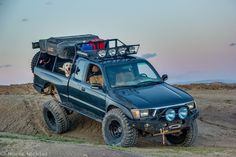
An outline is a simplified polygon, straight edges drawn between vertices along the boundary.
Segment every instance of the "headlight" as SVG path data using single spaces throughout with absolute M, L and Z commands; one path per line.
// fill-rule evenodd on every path
M 173 121 L 174 120 L 176 115 L 175 110 L 171 109 L 168 109 L 165 114 L 165 117 L 167 121 Z
M 191 102 L 187 104 L 187 105 L 190 110 L 195 108 L 195 102 Z
M 187 117 L 188 113 L 188 109 L 185 107 L 181 107 L 178 111 L 178 115 L 180 119 L 185 119 Z
M 137 119 L 147 117 L 149 116 L 149 110 L 146 109 L 144 110 L 132 109 L 131 111 L 134 118 Z
M 140 117 L 148 117 L 149 115 L 149 110 L 141 110 L 140 113 Z
M 124 55 L 126 52 L 127 48 L 123 47 L 122 47 L 118 49 L 118 53 L 121 55 Z
M 114 49 L 110 49 L 108 52 L 110 56 L 115 56 L 116 52 L 116 50 Z
M 106 55 L 106 51 L 105 50 L 102 50 L 98 51 L 99 58 L 100 57 L 105 57 Z

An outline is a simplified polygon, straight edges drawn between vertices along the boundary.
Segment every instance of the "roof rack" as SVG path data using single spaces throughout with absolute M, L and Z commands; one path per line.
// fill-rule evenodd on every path
M 118 39 L 111 39 L 105 40 L 99 39 L 95 39 L 87 42 L 81 43 L 76 44 L 77 54 L 79 56 L 89 58 L 98 59 L 113 58 L 117 57 L 126 56 L 134 54 L 137 54 L 138 50 L 140 45 L 138 44 L 131 45 L 127 45 Z
M 74 59 L 78 56 L 80 57 L 84 57 L 90 59 L 99 59 L 101 60 L 117 58 L 123 58 L 128 55 L 137 54 L 140 45 L 139 44 L 131 45 L 127 45 L 118 39 L 112 39 L 104 40 L 99 38 L 98 36 L 90 34 L 86 34 L 88 35 L 69 36 L 61 37 L 52 37 L 48 39 L 43 39 L 38 42 L 36 42 L 32 43 L 32 48 L 35 49 L 40 48 L 40 52 L 42 53 L 46 53 L 53 56 L 58 56 L 59 58 L 66 59 Z

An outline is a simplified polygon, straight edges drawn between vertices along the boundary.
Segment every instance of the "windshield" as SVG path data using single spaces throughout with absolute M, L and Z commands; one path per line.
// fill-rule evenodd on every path
M 110 83 L 111 87 L 119 87 L 136 86 L 140 86 L 154 84 L 159 83 L 162 81 L 160 77 L 154 70 L 147 62 L 142 61 L 140 62 L 129 63 L 107 66 L 106 69 L 108 77 L 108 82 Z

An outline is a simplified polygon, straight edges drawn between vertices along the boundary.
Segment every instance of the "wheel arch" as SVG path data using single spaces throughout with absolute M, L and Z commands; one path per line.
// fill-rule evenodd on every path
M 108 112 L 112 109 L 117 108 L 121 109 L 124 113 L 129 119 L 133 119 L 133 117 L 130 111 L 125 107 L 121 105 L 114 102 L 112 103 L 110 103 L 106 108 L 106 112 Z
M 45 82 L 43 88 L 44 89 L 50 86 L 54 86 L 55 88 L 55 85 L 53 83 L 49 82 Z

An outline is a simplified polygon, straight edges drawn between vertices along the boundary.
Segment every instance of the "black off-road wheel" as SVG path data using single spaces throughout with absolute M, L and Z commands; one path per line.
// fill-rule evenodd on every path
M 37 52 L 33 57 L 31 61 L 31 70 L 33 74 L 34 72 L 34 68 L 37 64 L 38 58 L 39 60 L 40 52 Z
M 191 124 L 188 128 L 182 130 L 181 133 L 174 134 L 170 134 L 166 135 L 166 138 L 170 144 L 180 146 L 192 146 L 194 143 L 198 134 L 198 128 L 196 120 L 193 120 Z
M 59 134 L 65 132 L 69 129 L 69 119 L 65 109 L 64 108 L 60 106 L 59 102 L 55 101 L 56 100 L 52 100 L 47 102 L 43 105 L 43 113 L 44 119 L 47 125 L 48 129 L 55 133 Z
M 130 125 L 126 116 L 120 109 L 116 108 L 115 109 L 111 109 L 105 116 L 102 123 L 102 128 L 103 136 L 105 143 L 109 145 L 120 146 L 126 147 L 135 145 L 137 141 L 138 137 L 138 133 L 137 130 Z

